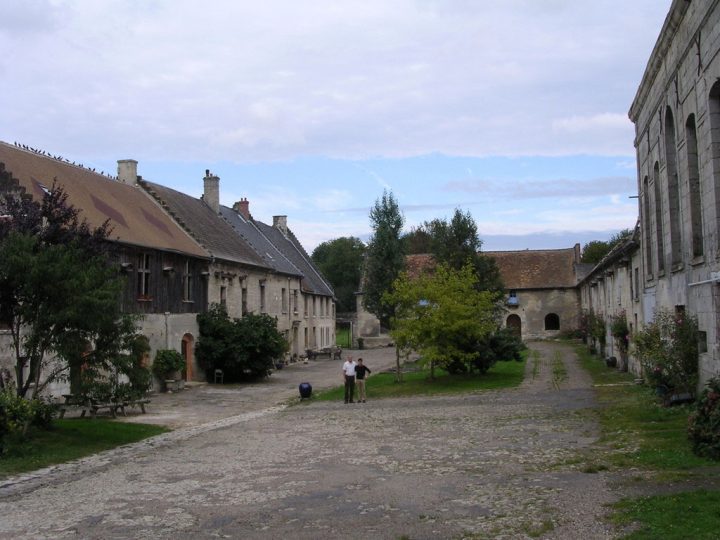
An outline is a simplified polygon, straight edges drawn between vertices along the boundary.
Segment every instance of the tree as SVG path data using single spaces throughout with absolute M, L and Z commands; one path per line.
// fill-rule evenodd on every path
M 426 254 L 431 252 L 431 236 L 425 224 L 422 224 L 416 227 L 412 227 L 410 231 L 404 235 L 402 237 L 405 253 L 409 255 L 412 254 Z
M 404 267 L 405 255 L 400 235 L 404 220 L 396 200 L 391 192 L 384 191 L 382 197 L 376 201 L 370 213 L 371 224 L 374 233 L 367 250 L 363 290 L 364 294 L 363 301 L 366 309 L 377 316 L 383 326 L 387 327 L 394 313 L 394 305 L 384 300 L 384 295 L 391 291 L 393 284 Z
M 479 237 L 476 223 L 469 212 L 463 212 L 456 208 L 454 214 L 450 221 L 436 219 L 424 224 L 430 235 L 430 251 L 437 263 L 443 263 L 458 271 L 465 265 L 470 263 L 475 271 L 476 279 L 476 287 L 480 290 L 490 290 L 498 296 L 502 294 L 503 286 L 499 271 L 493 259 L 486 256 L 481 253 L 482 242 Z
M 473 265 L 467 264 L 457 271 L 445 264 L 438 264 L 433 273 L 411 278 L 404 272 L 394 284 L 393 292 L 386 294 L 386 302 L 395 306 L 396 311 L 391 324 L 391 333 L 399 349 L 416 349 L 424 363 L 430 364 L 432 378 L 435 365 L 446 366 L 456 363 L 471 364 L 478 359 L 477 344 L 493 333 L 497 326 L 494 316 L 494 306 L 493 295 L 487 291 L 480 291 L 475 287 L 476 279 Z
M 15 373 L 18 395 L 25 396 L 32 389 L 31 397 L 37 396 L 50 382 L 68 377 L 72 366 L 98 369 L 111 366 L 120 356 L 136 333 L 135 319 L 120 312 L 119 296 L 124 284 L 117 271 L 110 267 L 105 243 L 109 230 L 107 224 L 93 229 L 79 217 L 79 211 L 69 204 L 62 189 L 54 185 L 39 203 L 26 197 L 5 196 L 0 206 L 7 218 L 0 222 L 0 319 L 9 327 L 15 358 Z
M 249 314 L 240 319 L 230 319 L 224 307 L 214 304 L 208 312 L 197 316 L 200 334 L 196 347 L 196 355 L 201 366 L 207 370 L 222 369 L 226 379 L 233 380 L 262 377 L 266 376 L 276 360 L 281 358 L 288 351 L 288 343 L 277 328 L 275 319 L 266 314 Z
M 364 243 L 356 237 L 341 237 L 321 244 L 312 252 L 312 259 L 322 273 L 332 285 L 338 302 L 337 307 L 338 312 L 348 312 L 355 311 L 355 293 L 359 290 L 363 257 L 366 249 Z
M 581 262 L 585 263 L 596 264 L 598 263 L 617 245 L 632 237 L 633 233 L 632 229 L 624 229 L 611 236 L 611 237 L 608 241 L 596 240 L 591 241 L 584 245 L 581 254 Z

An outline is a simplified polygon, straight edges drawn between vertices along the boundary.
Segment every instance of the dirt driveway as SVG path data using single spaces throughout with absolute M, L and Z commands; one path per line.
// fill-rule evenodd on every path
M 252 408 L 225 418 L 209 418 L 210 422 L 188 426 L 166 435 L 78 463 L 62 467 L 42 477 L 0 486 L 0 538 L 9 538 L 387 538 L 611 538 L 614 534 L 599 520 L 605 503 L 613 499 L 605 473 L 587 474 L 577 470 L 575 456 L 591 446 L 598 435 L 590 409 L 595 405 L 589 379 L 578 367 L 570 348 L 555 343 L 534 343 L 525 382 L 520 388 L 450 397 L 390 399 L 360 404 L 317 402 L 284 408 L 276 400 L 254 399 Z M 339 366 L 330 364 L 326 376 L 340 383 Z M 382 360 L 366 355 L 367 364 L 375 368 Z M 394 360 L 389 351 L 383 352 L 389 366 Z

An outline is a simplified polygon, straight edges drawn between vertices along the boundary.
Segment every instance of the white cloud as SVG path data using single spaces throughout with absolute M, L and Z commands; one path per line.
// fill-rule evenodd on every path
M 271 0 L 260 3 L 220 1 L 205 4 L 189 0 L 146 2 L 71 0 L 2 3 L 0 22 L 1 71 L 14 82 L 0 87 L 0 101 L 14 104 L 4 112 L 0 138 L 103 157 L 125 151 L 141 158 L 263 160 L 312 155 L 353 158 L 409 156 L 437 152 L 453 155 L 562 155 L 579 153 L 633 155 L 632 128 L 624 117 L 670 0 L 604 1 L 590 3 L 569 1 L 445 2 L 430 0 L 350 0 L 334 4 L 318 1 Z

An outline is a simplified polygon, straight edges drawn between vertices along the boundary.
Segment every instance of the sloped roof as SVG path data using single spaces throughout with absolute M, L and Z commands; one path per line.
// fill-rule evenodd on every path
M 228 261 L 267 268 L 268 266 L 261 258 L 226 221 L 201 200 L 164 186 L 142 180 L 138 183 L 163 206 L 185 230 L 203 246 L 214 257 Z
M 254 250 L 263 260 L 265 264 L 278 272 L 298 276 L 302 276 L 302 272 L 261 232 L 256 223 L 251 220 L 246 220 L 234 210 L 221 205 L 220 210 L 222 216 L 235 230 Z
M 91 226 L 96 227 L 109 220 L 112 228 L 109 239 L 133 245 L 183 253 L 206 258 L 210 255 L 181 228 L 142 190 L 73 164 L 48 156 L 0 142 L 0 163 L 4 164 L 6 170 L 35 199 L 42 198 L 45 189 L 52 187 L 54 181 L 66 192 L 72 205 L 81 211 L 81 215 Z
M 334 296 L 334 292 L 332 288 L 321 275 L 312 262 L 309 256 L 290 229 L 288 229 L 287 236 L 277 228 L 254 220 L 258 228 L 285 256 L 293 265 L 301 271 L 303 277 L 301 281 L 302 287 L 305 291 L 321 295 Z
M 424 274 L 433 272 L 435 266 L 435 262 L 433 256 L 429 254 L 412 254 L 405 257 L 406 272 L 410 278 L 417 278 Z
M 494 258 L 501 275 L 504 284 L 507 289 L 532 289 L 571 288 L 577 286 L 577 280 L 575 272 L 576 252 L 574 248 L 546 250 L 498 251 L 482 252 L 487 256 Z

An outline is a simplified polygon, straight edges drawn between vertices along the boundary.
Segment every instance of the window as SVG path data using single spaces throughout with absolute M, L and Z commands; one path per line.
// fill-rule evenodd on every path
M 265 280 L 261 280 L 259 284 L 260 300 L 260 312 L 265 314 L 266 310 L 266 293 Z
M 679 207 L 680 203 L 679 184 L 677 164 L 677 154 L 674 117 L 671 108 L 667 106 L 665 116 L 665 130 L 664 128 L 665 139 L 666 174 L 668 178 L 667 191 L 668 195 L 671 263 L 674 268 L 682 262 L 680 210 Z
M 192 297 L 192 285 L 193 277 L 191 271 L 190 262 L 186 260 L 183 275 L 183 300 L 187 302 L 191 302 L 193 298 Z
M 227 303 L 227 287 L 225 286 L 221 286 L 220 289 L 220 305 L 224 307 L 226 307 Z
M 316 310 L 316 297 L 313 296 L 312 301 L 312 316 L 316 316 L 317 311 Z
M 296 316 L 298 313 L 298 295 L 299 293 L 297 289 L 293 289 L 293 312 Z
M 716 81 L 711 88 L 709 95 L 709 109 L 710 131 L 711 140 L 709 146 L 712 153 L 711 157 L 713 174 L 713 178 L 714 204 L 716 208 L 720 208 L 720 81 Z M 716 230 L 720 229 L 720 212 L 716 212 L 715 223 L 708 226 L 709 230 Z M 717 242 L 720 247 L 720 235 L 717 235 Z
M 514 290 L 510 290 L 508 295 L 507 302 L 508 305 L 512 305 L 514 306 L 518 305 L 518 303 L 517 292 Z
M 241 290 L 241 316 L 245 316 L 248 312 L 247 307 L 247 287 L 243 286 Z
M 282 288 L 281 291 L 281 295 L 282 313 L 287 313 L 287 292 L 286 288 Z
M 701 212 L 702 204 L 701 197 L 699 161 L 697 143 L 697 134 L 694 115 L 690 115 L 686 123 L 686 148 L 688 168 L 688 187 L 690 202 L 690 218 L 692 249 L 692 254 L 693 258 L 698 258 L 703 256 L 704 252 L 704 243 Z
M 149 299 L 150 275 L 150 254 L 138 254 L 137 275 L 137 296 L 142 299 Z
M 545 330 L 560 330 L 560 320 L 558 315 L 553 313 L 549 313 L 551 314 L 546 315 L 544 323 L 545 323 Z
M 660 185 L 659 163 L 655 161 L 654 168 L 654 194 L 655 216 L 656 246 L 657 244 L 657 261 L 658 275 L 664 273 L 665 266 L 664 257 L 664 243 L 662 217 L 662 197 Z
M 307 296 L 304 296 L 303 298 L 304 310 L 304 317 L 306 317 L 307 319 L 308 313 L 308 300 Z
M 646 176 L 643 182 L 643 192 L 641 193 L 642 201 L 642 217 L 644 237 L 644 241 L 646 270 L 648 274 L 652 275 L 653 261 L 652 239 L 651 230 L 650 194 L 648 177 Z
M 639 269 L 637 266 L 634 270 L 634 300 L 637 301 L 639 300 Z

